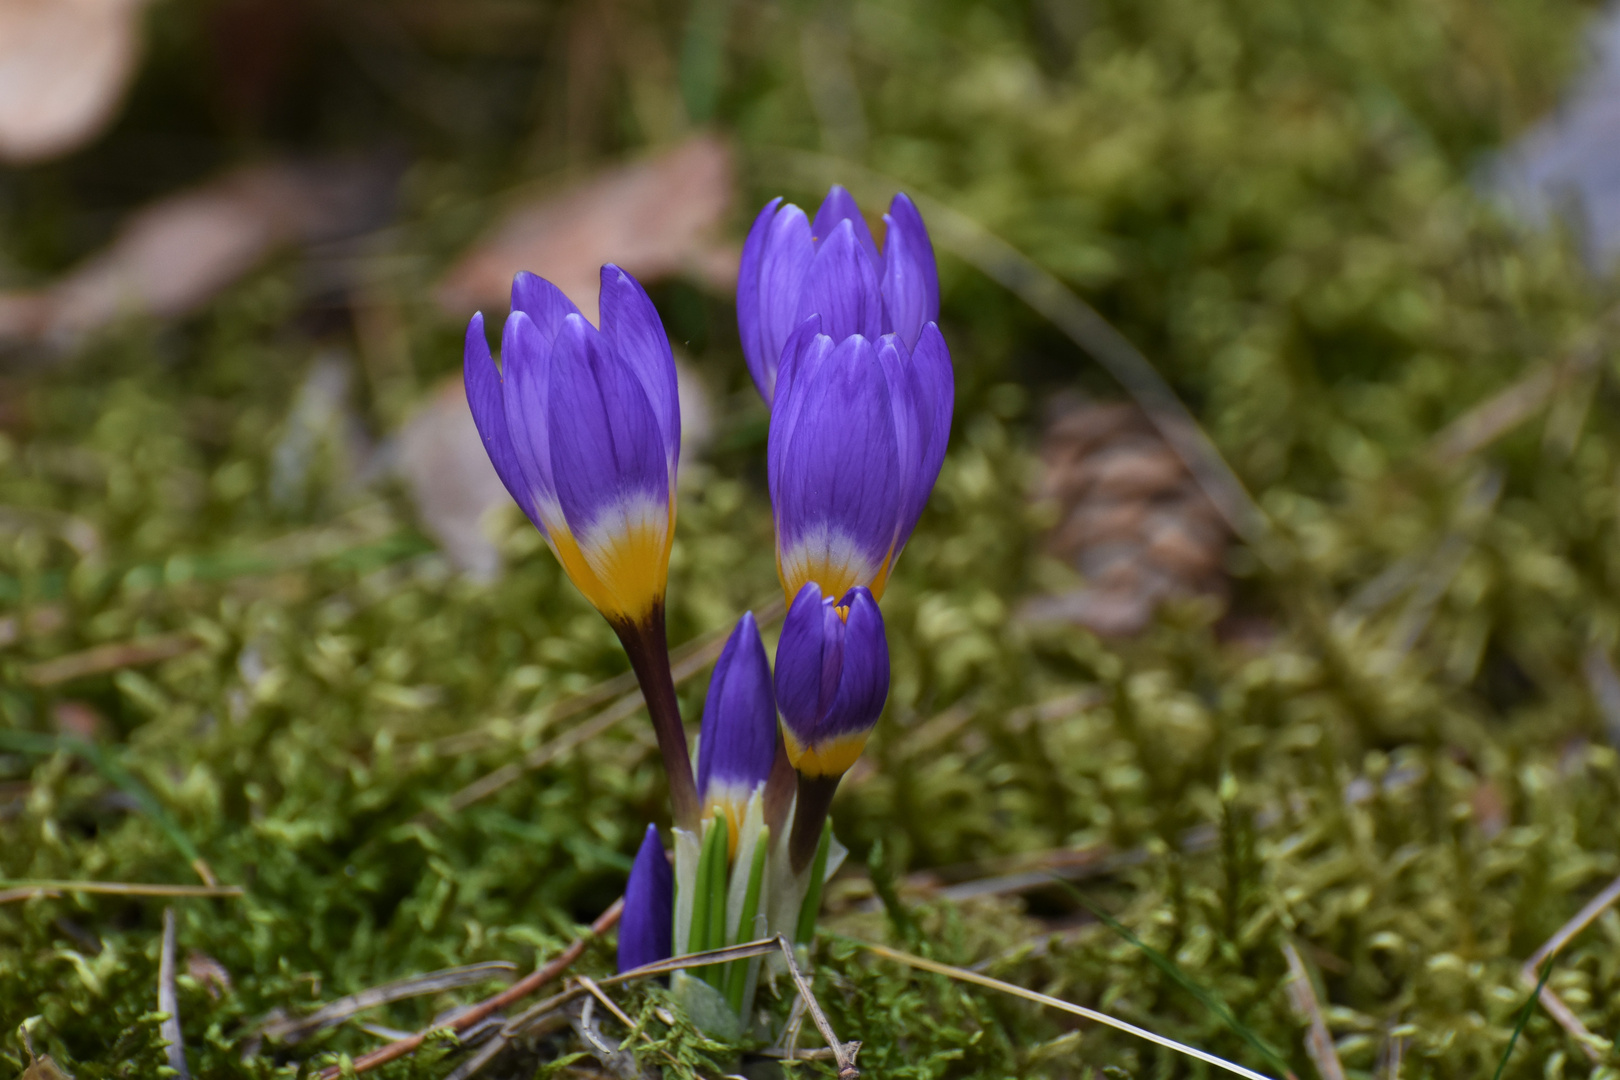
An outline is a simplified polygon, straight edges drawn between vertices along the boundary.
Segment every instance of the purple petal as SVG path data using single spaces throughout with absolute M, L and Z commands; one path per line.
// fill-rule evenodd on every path
M 820 333 L 821 317 L 813 315 L 803 321 L 788 338 L 782 349 L 776 376 L 775 395 L 780 396 L 787 393 L 786 387 L 791 382 L 792 372 L 797 365 L 801 355 L 813 347 L 817 349 L 830 349 L 833 345 L 832 339 Z M 821 344 L 817 343 L 819 337 Z
M 910 479 L 897 550 L 907 541 L 936 483 L 948 445 L 954 406 L 954 373 L 948 349 L 936 324 L 930 322 L 923 327 L 908 367 L 911 388 L 910 397 L 915 410 L 916 454 Z
M 768 779 L 776 756 L 777 717 L 769 663 L 752 612 L 741 617 L 715 666 L 703 712 L 697 778 L 700 798 L 708 799 L 711 779 L 747 791 Z
M 649 825 L 634 861 L 625 890 L 623 913 L 619 922 L 617 964 L 621 972 L 669 958 L 672 953 L 674 894 L 674 878 L 655 826 Z
M 501 377 L 492 359 L 485 334 L 482 312 L 474 315 L 467 328 L 464 350 L 464 384 L 469 407 L 487 453 L 498 476 L 515 501 L 543 533 L 544 529 L 536 512 L 511 439 L 505 415 Z
M 776 655 L 775 676 L 775 694 L 782 721 L 803 745 L 814 741 L 822 710 L 823 673 L 828 625 L 824 617 L 827 610 L 819 587 L 811 581 L 798 591 L 785 617 Z
M 768 360 L 761 336 L 762 329 L 761 267 L 771 225 L 783 200 L 779 196 L 766 204 L 753 222 L 744 244 L 739 268 L 736 301 L 739 333 L 748 369 L 759 391 L 768 403 L 770 399 L 770 381 L 767 376 Z
M 909 350 L 915 347 L 923 326 L 938 319 L 939 287 L 936 261 L 931 241 L 920 215 L 909 199 L 902 193 L 895 196 L 884 219 L 887 224 L 881 287 L 888 322 L 886 328 L 900 336 Z
M 822 331 L 837 341 L 859 334 L 875 341 L 882 333 L 883 305 L 879 280 L 873 263 L 861 249 L 851 223 L 841 221 L 817 249 L 798 298 L 795 326 L 812 313 L 822 317 Z
M 639 500 L 649 500 L 652 507 L 667 514 L 669 482 L 666 454 L 657 418 L 633 370 L 609 350 L 601 336 L 580 314 L 567 316 L 553 348 L 550 390 L 546 416 L 551 462 L 559 505 L 571 533 L 579 539 L 603 516 L 634 510 Z
M 617 266 L 606 264 L 600 270 L 601 333 L 617 356 L 634 372 L 658 420 L 672 480 L 678 463 L 680 440 L 680 417 L 676 374 L 671 347 L 656 309 L 641 284 Z
M 504 414 L 511 446 L 529 497 L 523 505 L 545 532 L 557 523 L 551 520 L 556 501 L 548 434 L 548 405 L 551 383 L 550 345 L 542 343 L 540 334 L 531 318 L 521 310 L 509 314 L 503 330 L 502 346 Z
M 567 315 L 580 313 L 574 303 L 551 282 L 524 270 L 515 275 L 511 292 L 511 310 L 524 312 L 533 321 L 541 342 L 549 349 Z
M 825 712 L 821 724 L 821 738 L 827 738 L 871 729 L 880 717 L 889 689 L 890 665 L 882 616 L 877 603 L 866 588 L 858 587 L 849 591 L 839 604 L 849 610 L 843 626 L 843 644 L 839 677 L 836 693 Z
M 750 372 L 767 403 L 773 400 L 777 369 L 785 342 L 804 320 L 798 313 L 805 280 L 815 256 L 808 220 L 799 208 L 790 204 L 781 208 L 769 225 L 760 254 L 757 278 L 757 303 L 758 333 L 752 346 L 744 339 Z
M 853 196 L 843 186 L 833 185 L 817 211 L 811 230 L 818 242 L 828 239 L 842 221 L 849 221 L 854 231 L 855 237 L 870 261 L 874 271 L 881 270 L 884 264 L 878 248 Z
M 818 549 L 815 557 L 841 562 L 853 552 L 864 558 L 873 572 L 885 560 L 895 539 L 905 480 L 889 389 L 871 342 L 854 336 L 829 349 L 820 336 L 798 356 L 790 388 L 774 409 L 768 444 L 768 477 L 777 527 L 779 554 L 806 543 Z M 826 582 L 823 586 L 844 588 L 849 582 Z

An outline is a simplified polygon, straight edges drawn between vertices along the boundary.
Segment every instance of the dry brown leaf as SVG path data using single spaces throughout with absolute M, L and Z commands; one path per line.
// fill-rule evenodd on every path
M 0 158 L 17 164 L 42 161 L 68 153 L 97 135 L 114 117 L 135 69 L 140 50 L 139 19 L 146 0 L 0 0 Z
M 1030 601 L 1022 611 L 1025 619 L 1074 621 L 1106 636 L 1129 636 L 1147 627 L 1161 601 L 1198 595 L 1223 600 L 1228 588 L 1222 565 L 1230 533 L 1217 511 L 1179 457 L 1135 405 L 1059 400 L 1054 405 L 1041 450 L 1043 469 L 1040 493 L 1056 505 L 1059 517 L 1046 542 L 1047 552 L 1074 568 L 1084 578 L 1084 587 Z
M 299 164 L 273 163 L 242 167 L 204 185 L 171 195 L 134 212 L 109 246 L 51 285 L 40 290 L 0 293 L 0 338 L 64 347 L 119 318 L 134 315 L 168 319 L 192 313 L 285 243 L 320 240 L 345 231 L 375 209 L 379 169 L 358 163 Z
M 595 322 L 599 267 L 611 261 L 644 281 L 680 273 L 689 274 L 714 290 L 733 289 L 740 252 L 716 237 L 734 199 L 734 167 L 730 148 L 716 136 L 700 136 L 657 156 L 598 173 L 574 185 L 519 202 L 442 279 L 435 295 L 445 311 L 463 318 L 479 307 L 505 311 L 513 275 L 526 269 L 552 281 Z
M 435 539 L 451 562 L 479 580 L 489 580 L 497 574 L 501 564 L 498 550 L 485 531 L 486 515 L 511 501 L 487 455 L 468 407 L 461 378 L 447 378 L 406 423 L 398 434 L 398 467 L 410 490 L 424 529 Z

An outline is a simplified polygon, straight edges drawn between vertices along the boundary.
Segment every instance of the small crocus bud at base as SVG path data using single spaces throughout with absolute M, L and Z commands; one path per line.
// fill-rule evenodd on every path
M 618 970 L 622 972 L 669 958 L 671 954 L 673 921 L 674 877 L 655 826 L 649 825 L 634 861 L 626 887 L 623 914 L 620 921 L 617 955 Z
M 697 784 L 704 817 L 722 814 L 730 828 L 729 856 L 736 857 L 744 819 L 750 801 L 771 776 L 780 738 L 769 663 L 752 613 L 742 615 L 715 665 L 704 707 L 698 755 Z

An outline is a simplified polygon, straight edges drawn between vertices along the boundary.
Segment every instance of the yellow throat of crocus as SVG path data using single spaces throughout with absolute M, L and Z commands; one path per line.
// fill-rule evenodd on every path
M 664 598 L 675 517 L 675 500 L 672 492 L 666 508 L 649 499 L 632 497 L 601 516 L 587 534 L 576 538 L 557 514 L 558 526 L 547 521 L 547 539 L 572 582 L 604 616 L 633 623 L 643 623 Z
M 782 731 L 786 752 L 790 762 L 801 775 L 813 778 L 835 778 L 848 771 L 859 757 L 870 735 L 870 731 L 846 733 L 808 746 L 802 743 L 783 724 Z

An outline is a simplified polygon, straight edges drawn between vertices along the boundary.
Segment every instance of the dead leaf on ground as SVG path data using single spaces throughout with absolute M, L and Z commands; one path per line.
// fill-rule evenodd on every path
M 594 174 L 571 186 L 519 201 L 442 279 L 435 295 L 445 311 L 463 318 L 479 307 L 505 311 L 514 274 L 528 270 L 552 281 L 595 322 L 599 267 L 612 261 L 643 281 L 684 273 L 719 291 L 733 289 L 741 250 L 718 236 L 735 196 L 734 162 L 728 146 L 716 136 L 700 136 L 657 156 Z
M 139 21 L 146 0 L 0 0 L 0 159 L 19 164 L 48 160 L 74 150 L 100 133 L 115 116 L 136 67 L 140 51 Z
M 1049 553 L 1077 570 L 1085 584 L 1063 595 L 1037 598 L 1024 607 L 1024 617 L 1037 621 L 1060 620 L 1076 622 L 1106 636 L 1128 636 L 1146 629 L 1160 603 L 1174 598 L 1209 597 L 1224 607 L 1228 586 L 1223 564 L 1230 533 L 1181 460 L 1135 405 L 1092 403 L 1074 399 L 1055 403 L 1042 446 L 1042 495 L 1056 504 L 1061 517 L 1045 542 Z
M 41 289 L 0 293 L 0 339 L 64 347 L 121 317 L 135 315 L 167 319 L 191 314 L 281 246 L 328 239 L 372 224 L 379 204 L 386 206 L 390 170 L 357 160 L 308 164 L 279 162 L 241 167 L 203 185 L 165 197 L 133 213 L 113 241 L 56 282 Z

